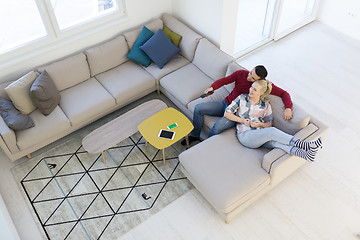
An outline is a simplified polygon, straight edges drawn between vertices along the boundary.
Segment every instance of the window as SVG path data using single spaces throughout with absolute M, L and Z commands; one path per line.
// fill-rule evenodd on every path
M 240 1 L 238 10 L 237 19 L 237 25 L 235 41 L 234 54 L 236 54 L 249 48 L 269 38 L 271 34 L 271 26 L 273 19 L 275 0 L 248 0 L 244 1 Z
M 40 38 L 47 36 L 47 33 L 39 12 L 35 1 L 12 0 L 10 1 L 2 1 L 0 5 L 0 53 L 7 51 L 11 49 Z
M 51 5 L 56 17 L 57 22 L 60 30 L 63 30 L 67 28 L 72 27 L 77 25 L 88 21 L 103 15 L 110 12 L 117 10 L 117 6 L 115 5 L 113 0 L 51 0 Z
M 47 39 L 49 42 L 73 35 L 103 23 L 106 23 L 125 15 L 125 13 L 122 0 L 9 0 L 0 2 L 0 54 L 28 45 L 37 40 Z
M 248 53 L 261 46 L 271 41 L 280 39 L 295 30 L 314 20 L 315 20 L 319 0 L 244 0 L 239 1 L 237 13 L 237 24 L 235 32 L 235 41 L 233 51 L 233 55 L 238 57 Z
M 292 28 L 292 27 L 297 25 L 305 19 L 312 15 L 314 10 L 316 1 L 314 0 L 298 0 L 294 1 L 290 0 L 283 0 L 282 3 L 279 20 L 279 26 L 277 30 L 280 33 Z

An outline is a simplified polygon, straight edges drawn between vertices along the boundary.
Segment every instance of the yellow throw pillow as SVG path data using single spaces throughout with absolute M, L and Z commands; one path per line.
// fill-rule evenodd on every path
M 176 46 L 178 47 L 181 39 L 182 39 L 182 36 L 172 31 L 168 28 L 165 26 L 163 29 L 163 31 L 166 35 L 175 45 Z

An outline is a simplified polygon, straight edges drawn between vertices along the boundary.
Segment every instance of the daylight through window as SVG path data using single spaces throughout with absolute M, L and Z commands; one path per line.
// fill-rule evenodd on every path
M 63 37 L 65 32 L 69 29 L 75 29 L 81 26 L 80 31 L 74 31 L 74 34 L 84 30 L 89 29 L 97 23 L 100 18 L 102 22 L 110 21 L 115 16 L 124 16 L 123 0 L 12 0 L 10 1 L 1 1 L 0 6 L 0 54 L 4 53 L 31 43 L 37 40 L 50 38 L 52 40 Z
M 28 1 L 20 0 L 12 0 L 10 1 L 1 1 L 0 12 L 0 53 L 7 51 L 11 49 L 22 45 L 37 39 L 47 36 L 46 30 L 42 20 L 35 1 L 33 0 Z

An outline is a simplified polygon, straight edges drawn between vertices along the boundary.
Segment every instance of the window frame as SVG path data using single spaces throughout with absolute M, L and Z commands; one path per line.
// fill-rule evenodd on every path
M 0 64 L 11 59 L 24 55 L 31 55 L 31 52 L 41 49 L 50 49 L 58 45 L 63 41 L 69 41 L 77 39 L 100 29 L 119 23 L 119 21 L 123 21 L 127 16 L 127 12 L 125 2 L 125 0 L 114 0 L 117 6 L 115 10 L 90 19 L 70 27 L 60 30 L 56 17 L 52 7 L 51 0 L 33 0 L 36 4 L 46 31 L 47 35 L 43 37 L 35 39 L 23 44 L 19 45 L 0 53 Z

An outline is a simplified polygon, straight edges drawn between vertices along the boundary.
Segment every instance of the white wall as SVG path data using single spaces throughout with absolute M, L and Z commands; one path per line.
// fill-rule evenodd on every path
M 216 45 L 220 46 L 221 41 L 222 19 L 222 10 L 223 0 L 173 0 L 173 15 L 185 23 L 189 26 L 197 30 L 199 34 L 207 38 Z
M 321 0 L 319 8 L 318 20 L 346 34 L 355 39 L 360 40 L 360 0 Z
M 74 38 L 44 47 L 44 48 L 32 51 L 23 55 L 4 62 L 0 60 L 0 82 L 14 80 L 31 70 L 46 63 L 63 57 L 82 50 L 120 34 L 130 28 L 135 27 L 147 21 L 161 16 L 164 12 L 172 13 L 172 0 L 125 0 L 126 7 L 128 15 L 124 20 L 119 21 L 116 25 L 112 25 L 104 28 L 82 34 Z

